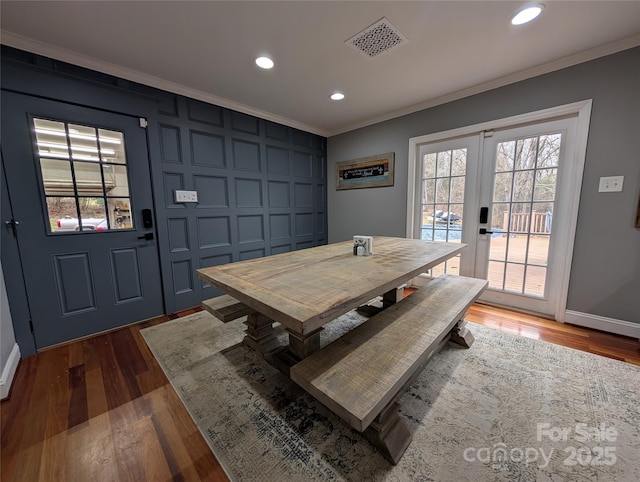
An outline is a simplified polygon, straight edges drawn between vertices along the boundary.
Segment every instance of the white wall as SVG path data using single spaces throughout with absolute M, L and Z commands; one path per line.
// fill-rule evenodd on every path
M 7 398 L 20 357 L 19 347 L 16 343 L 5 285 L 4 276 L 0 263 L 0 398 Z

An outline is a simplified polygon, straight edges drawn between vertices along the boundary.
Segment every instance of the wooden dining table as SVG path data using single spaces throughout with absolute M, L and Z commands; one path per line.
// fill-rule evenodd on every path
M 325 324 L 381 295 L 384 307 L 402 299 L 402 286 L 415 277 L 456 255 L 467 247 L 461 243 L 437 242 L 403 238 L 374 236 L 373 241 L 373 255 L 355 257 L 351 240 L 255 259 L 198 269 L 198 277 L 256 311 L 257 316 L 249 317 L 247 333 L 249 344 L 260 351 L 267 351 L 273 338 L 273 322 L 279 322 L 289 334 L 288 350 L 295 360 L 300 360 L 320 349 L 320 334 Z

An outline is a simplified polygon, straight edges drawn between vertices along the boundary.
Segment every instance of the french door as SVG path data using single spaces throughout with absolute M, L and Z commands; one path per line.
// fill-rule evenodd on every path
M 469 246 L 460 256 L 432 269 L 428 275 L 433 276 L 448 273 L 487 279 L 490 284 L 481 299 L 488 302 L 537 312 L 563 319 L 582 170 L 577 153 L 578 114 L 557 120 L 522 123 L 513 128 L 506 122 L 497 128 L 478 130 L 469 135 L 457 135 L 460 131 L 442 133 L 441 140 L 428 136 L 411 140 L 407 235 L 417 239 L 464 243 Z
M 575 135 L 575 118 L 498 131 L 484 138 L 484 152 L 481 160 L 482 172 L 480 179 L 480 207 L 486 209 L 486 221 L 483 212 L 478 215 L 479 223 L 474 276 L 489 280 L 489 287 L 482 300 L 551 315 L 555 313 L 557 295 L 561 288 L 562 266 L 557 248 L 559 240 L 566 238 L 567 212 L 563 203 L 568 200 L 561 192 L 570 189 L 571 179 L 563 179 L 563 168 L 572 154 Z
M 2 155 L 11 207 L 2 206 L 3 223 L 17 240 L 22 273 L 4 271 L 7 280 L 24 279 L 35 345 L 38 349 L 104 331 L 164 313 L 158 253 L 151 209 L 152 201 L 146 134 L 136 118 L 3 91 L 2 96 Z M 26 323 L 30 320 L 15 320 Z

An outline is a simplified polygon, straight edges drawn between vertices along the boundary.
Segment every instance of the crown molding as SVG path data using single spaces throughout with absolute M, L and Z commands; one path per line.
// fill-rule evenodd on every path
M 0 42 L 8 46 L 40 55 L 145 85 L 233 110 L 318 135 L 327 137 L 330 133 L 309 125 L 243 104 L 221 97 L 153 76 L 131 69 L 107 62 L 95 59 L 79 53 L 58 47 L 0 29 Z
M 616 53 L 640 45 L 640 33 L 629 37 L 512 74 L 400 109 L 378 116 L 330 130 L 325 130 L 208 93 L 137 71 L 99 60 L 71 51 L 15 34 L 0 29 L 1 43 L 16 48 L 55 59 L 177 94 L 230 109 L 325 137 L 334 136 L 430 108 L 524 80 Z
M 344 126 L 331 132 L 331 136 L 340 134 L 396 118 L 457 100 L 538 76 L 592 60 L 635 47 L 640 45 L 640 33 L 632 36 L 550 62 L 528 69 L 524 70 L 465 89 L 438 97 L 375 117 L 358 123 Z

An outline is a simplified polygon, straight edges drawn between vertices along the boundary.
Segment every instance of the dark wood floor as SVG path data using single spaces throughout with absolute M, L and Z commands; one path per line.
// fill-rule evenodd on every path
M 227 480 L 226 476 L 150 352 L 140 334 L 139 329 L 177 317 L 164 317 L 45 351 L 21 361 L 8 399 L 1 403 L 1 481 L 90 481 L 95 482 L 140 481 L 212 481 Z M 640 365 L 640 344 L 638 340 L 581 328 L 483 305 L 474 305 L 466 320 L 527 337 L 543 340 Z M 185 316 L 199 310 L 189 310 L 178 315 Z

